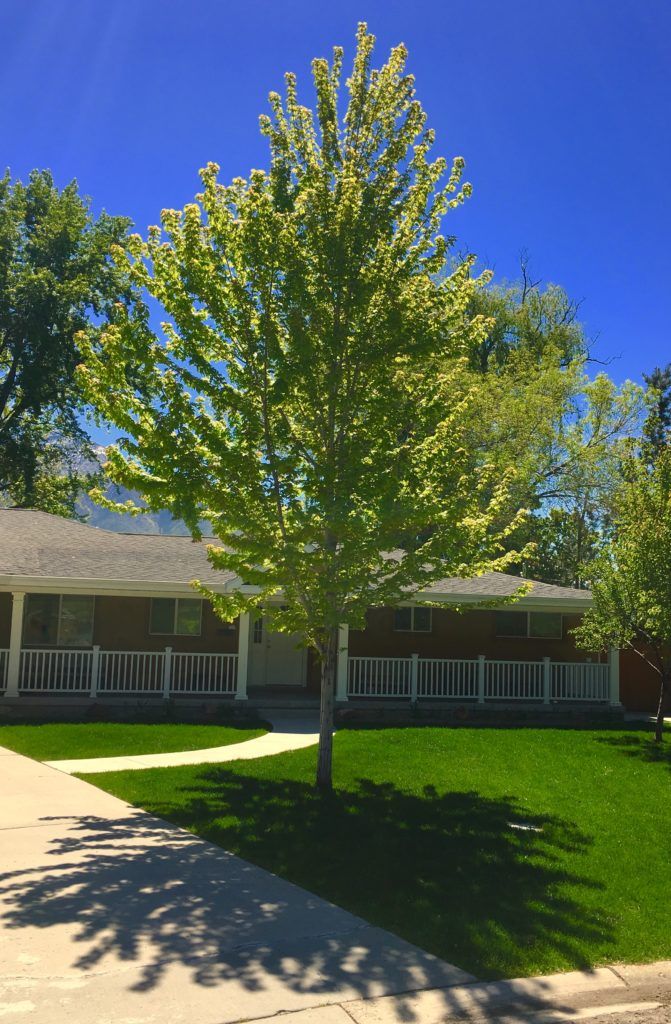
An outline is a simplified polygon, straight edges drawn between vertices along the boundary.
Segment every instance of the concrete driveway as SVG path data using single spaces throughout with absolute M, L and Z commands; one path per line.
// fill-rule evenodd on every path
M 337 1002 L 451 986 L 470 980 L 468 975 L 396 937 L 180 829 L 144 813 L 72 776 L 0 748 L 0 1020 L 36 1024 L 220 1024 L 267 1017 L 282 1011 L 310 1010 L 305 1021 L 334 1019 Z M 399 1009 L 405 1021 L 413 1018 Z

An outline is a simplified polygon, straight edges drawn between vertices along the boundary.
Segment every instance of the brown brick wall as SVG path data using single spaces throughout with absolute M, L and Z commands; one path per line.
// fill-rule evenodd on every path
M 627 710 L 656 712 L 659 698 L 660 683 L 659 678 L 653 670 L 641 657 L 631 650 L 623 650 L 620 655 L 620 698 Z
M 131 650 L 161 650 L 168 645 L 178 652 L 211 652 L 236 653 L 238 647 L 237 624 L 232 631 L 215 615 L 209 603 L 204 601 L 201 634 L 197 636 L 155 635 L 149 633 L 150 615 L 150 598 L 135 598 L 98 596 L 95 603 L 94 626 L 94 642 L 104 649 Z
M 580 615 L 564 615 L 564 635 L 562 639 L 513 638 L 496 637 L 495 628 L 495 613 L 491 611 L 475 611 L 462 613 L 436 608 L 432 609 L 432 631 L 428 633 L 396 632 L 393 628 L 393 608 L 379 608 L 369 610 L 365 631 L 351 630 L 349 636 L 349 655 L 354 656 L 373 656 L 406 657 L 414 653 L 430 658 L 473 658 L 483 654 L 488 658 L 507 660 L 539 660 L 547 656 L 556 661 L 583 661 L 590 657 L 588 653 L 577 649 L 568 631 L 579 623 Z
M 8 648 L 10 637 L 12 595 L 9 593 L 0 593 L 0 648 Z

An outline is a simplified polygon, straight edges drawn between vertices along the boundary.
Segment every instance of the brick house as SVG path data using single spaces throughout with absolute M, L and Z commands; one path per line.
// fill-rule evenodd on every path
M 313 652 L 300 645 L 301 638 L 268 631 L 264 618 L 244 615 L 231 624 L 218 620 L 208 602 L 197 597 L 189 582 L 195 578 L 223 593 L 242 585 L 234 575 L 213 570 L 206 558 L 206 545 L 185 537 L 115 533 L 36 511 L 3 508 L 0 512 L 0 685 L 5 701 L 35 701 L 48 697 L 93 698 L 250 699 L 272 695 L 279 700 L 319 694 L 319 667 Z M 370 608 L 364 630 L 340 629 L 337 701 L 520 702 L 558 706 L 571 703 L 620 704 L 620 655 L 591 655 L 575 648 L 570 632 L 592 599 L 587 591 L 535 583 L 530 593 L 513 605 L 496 607 L 496 601 L 515 592 L 521 581 L 512 575 L 489 573 L 473 579 L 445 579 L 396 608 Z

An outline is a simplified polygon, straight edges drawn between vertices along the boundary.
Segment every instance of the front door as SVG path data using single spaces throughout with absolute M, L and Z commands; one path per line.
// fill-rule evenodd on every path
M 286 634 L 267 630 L 265 618 L 259 617 L 253 622 L 250 650 L 250 686 L 281 686 L 304 687 L 306 683 L 307 650 L 298 646 L 301 638 L 296 634 Z

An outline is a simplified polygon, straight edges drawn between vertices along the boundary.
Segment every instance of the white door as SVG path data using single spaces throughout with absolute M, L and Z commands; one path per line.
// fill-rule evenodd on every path
M 258 618 L 252 623 L 249 668 L 249 686 L 306 686 L 307 650 L 298 646 L 300 638 L 297 634 L 287 634 L 268 631 L 265 618 Z

